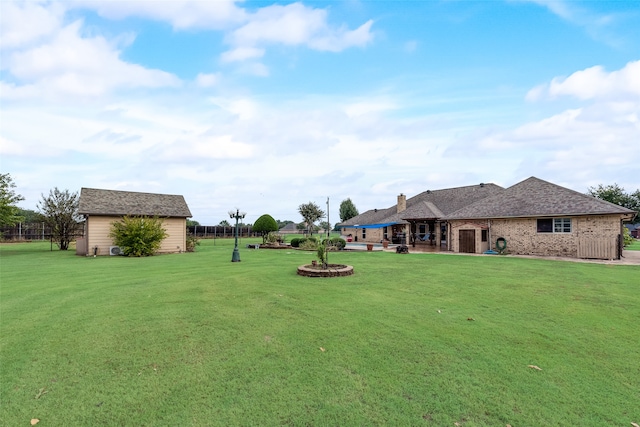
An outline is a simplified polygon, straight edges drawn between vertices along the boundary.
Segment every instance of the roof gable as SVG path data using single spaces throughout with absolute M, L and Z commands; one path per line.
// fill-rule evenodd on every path
M 445 219 L 476 219 L 524 217 L 583 215 L 612 214 L 618 214 L 625 215 L 634 214 L 634 211 L 622 207 L 534 177 L 531 177 L 521 182 L 516 184 L 493 196 L 475 202 L 446 216 Z
M 297 228 L 298 224 L 291 222 L 293 223 L 289 223 L 279 229 L 280 232 L 293 231 L 297 231 Z
M 137 192 L 82 188 L 80 194 L 78 213 L 84 215 L 97 215 L 120 216 L 128 215 L 135 216 L 182 217 L 192 217 L 191 213 L 182 195 L 173 195 Z

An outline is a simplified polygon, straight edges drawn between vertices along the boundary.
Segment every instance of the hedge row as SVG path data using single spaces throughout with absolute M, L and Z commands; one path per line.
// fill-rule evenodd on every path
M 296 237 L 292 238 L 290 242 L 291 246 L 297 248 L 305 244 L 303 243 L 310 242 L 317 243 L 317 239 L 314 237 L 310 237 L 306 238 L 304 237 L 300 238 Z M 334 237 L 329 240 L 332 246 L 335 246 L 338 250 L 342 250 L 346 245 L 346 241 L 339 237 Z M 325 243 L 327 239 L 323 239 L 321 243 Z

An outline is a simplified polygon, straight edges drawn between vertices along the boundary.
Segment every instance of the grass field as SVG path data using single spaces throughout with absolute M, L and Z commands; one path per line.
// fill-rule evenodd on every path
M 625 250 L 629 250 L 640 251 L 640 239 L 634 239 L 634 241 L 629 246 L 625 248 Z
M 590 264 L 493 256 L 351 252 L 331 254 L 330 261 L 354 265 L 355 275 L 343 278 L 315 279 L 296 276 L 296 267 L 315 258 L 312 253 L 287 250 L 241 250 L 242 263 L 231 263 L 232 240 L 208 240 L 195 253 L 139 258 L 109 257 L 77 257 L 71 252 L 50 251 L 47 243 L 0 245 L 0 320 L 1 344 L 0 425 L 26 426 L 33 417 L 40 420 L 39 426 L 374 426 L 568 426 L 628 426 L 640 420 L 640 266 Z

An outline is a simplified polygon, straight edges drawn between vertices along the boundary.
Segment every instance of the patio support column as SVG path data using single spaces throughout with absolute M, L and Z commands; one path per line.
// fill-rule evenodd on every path
M 435 224 L 435 242 L 436 246 L 440 249 L 442 237 L 441 232 L 441 225 L 440 221 L 436 221 Z

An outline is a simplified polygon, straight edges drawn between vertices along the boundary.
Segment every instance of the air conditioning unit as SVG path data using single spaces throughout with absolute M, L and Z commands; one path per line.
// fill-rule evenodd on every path
M 121 255 L 123 254 L 123 252 L 119 246 L 110 246 L 109 250 L 109 254 L 112 256 Z

